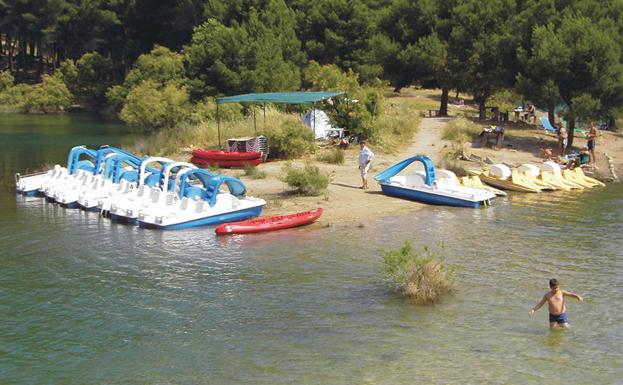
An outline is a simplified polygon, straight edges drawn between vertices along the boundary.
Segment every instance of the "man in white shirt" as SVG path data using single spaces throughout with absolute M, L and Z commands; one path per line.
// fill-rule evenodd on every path
M 366 145 L 365 139 L 359 142 L 360 146 L 359 159 L 359 167 L 362 179 L 362 189 L 368 189 L 367 176 L 368 172 L 370 168 L 371 161 L 374 157 L 374 155 L 370 149 Z

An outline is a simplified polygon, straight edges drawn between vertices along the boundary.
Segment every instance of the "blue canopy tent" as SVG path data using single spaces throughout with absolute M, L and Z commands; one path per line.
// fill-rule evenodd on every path
M 326 100 L 345 93 L 341 91 L 319 91 L 315 92 L 299 91 L 297 92 L 283 92 L 261 93 L 252 93 L 216 98 L 217 114 L 217 130 L 219 146 L 221 146 L 220 131 L 220 124 L 219 105 L 227 103 L 237 103 L 262 104 L 264 111 L 264 124 L 265 122 L 265 107 L 267 103 L 280 104 L 309 104 L 313 105 L 320 101 Z M 254 125 L 254 129 L 256 129 L 256 122 L 255 109 L 253 109 Z

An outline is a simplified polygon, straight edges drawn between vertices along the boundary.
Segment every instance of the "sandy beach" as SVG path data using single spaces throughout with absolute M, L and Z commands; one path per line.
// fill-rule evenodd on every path
M 396 162 L 417 154 L 430 156 L 438 167 L 443 154 L 453 143 L 441 139 L 443 128 L 453 117 L 448 118 L 422 118 L 417 132 L 405 149 L 395 154 L 382 153 L 376 150 L 373 143 L 368 145 L 375 155 L 369 176 L 369 190 L 362 190 L 360 177 L 357 165 L 359 146 L 351 146 L 345 152 L 345 162 L 341 165 L 335 165 L 318 162 L 314 155 L 291 161 L 271 161 L 257 166 L 268 175 L 263 179 L 253 179 L 244 176 L 243 170 L 222 170 L 222 172 L 239 177 L 247 184 L 249 195 L 264 198 L 267 202 L 264 213 L 265 216 L 286 214 L 321 207 L 325 210 L 317 225 L 328 225 L 336 223 L 344 223 L 359 224 L 370 218 L 386 215 L 414 212 L 425 205 L 421 203 L 387 197 L 381 193 L 380 187 L 373 179 L 374 175 Z M 541 147 L 551 147 L 556 151 L 557 138 L 541 129 L 536 125 L 516 124 L 512 122 L 504 125 L 506 131 L 504 145 L 498 149 L 490 147 L 481 148 L 477 143 L 467 144 L 464 152 L 495 163 L 505 163 L 511 165 L 519 165 L 523 163 L 541 164 Z M 302 167 L 308 161 L 319 167 L 322 171 L 331 175 L 331 181 L 326 194 L 314 197 L 289 194 L 287 185 L 279 179 L 286 164 Z M 612 179 L 606 154 L 611 157 L 616 175 L 620 175 L 623 168 L 623 136 L 618 132 L 602 131 L 596 149 L 598 177 L 607 180 Z M 482 162 L 458 161 L 463 168 L 483 168 L 488 165 Z M 586 139 L 577 136 L 573 147 L 580 148 L 584 146 Z M 483 127 L 491 123 L 482 121 Z

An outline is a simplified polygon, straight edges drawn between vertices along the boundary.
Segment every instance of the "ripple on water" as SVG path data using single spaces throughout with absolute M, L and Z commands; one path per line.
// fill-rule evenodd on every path
M 419 382 L 432 383 L 615 383 L 620 379 L 623 311 L 617 297 L 622 288 L 621 194 L 609 188 L 578 193 L 518 194 L 494 202 L 492 207 L 475 210 L 429 207 L 402 216 L 378 218 L 361 227 L 342 225 L 325 228 L 310 227 L 284 232 L 216 238 L 211 228 L 164 232 L 110 223 L 96 214 L 63 209 L 38 199 L 17 201 L 16 221 L 3 224 L 0 282 L 5 293 L 1 304 L 9 325 L 2 332 L 4 351 L 10 352 L 11 359 L 0 364 L 9 382 L 72 383 L 78 378 L 90 383 L 323 383 L 342 384 L 361 383 L 390 384 Z M 380 273 L 383 249 L 396 249 L 407 239 L 417 248 L 444 243 L 447 262 L 457 268 L 458 293 L 431 307 L 409 305 L 388 289 Z M 527 313 L 547 289 L 547 280 L 554 276 L 562 280 L 563 286 L 586 296 L 585 303 L 568 302 L 573 331 L 549 333 L 545 309 L 530 319 Z

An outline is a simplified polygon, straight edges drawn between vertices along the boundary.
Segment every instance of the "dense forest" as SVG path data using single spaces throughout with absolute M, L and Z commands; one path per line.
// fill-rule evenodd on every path
M 168 99 L 170 103 L 194 103 L 210 96 L 251 92 L 310 89 L 305 74 L 314 65 L 331 66 L 355 75 L 361 85 L 389 84 L 396 90 L 413 85 L 443 89 L 440 112 L 446 114 L 448 98 L 454 92 L 469 92 L 481 107 L 481 114 L 489 101 L 504 92 L 532 102 L 553 114 L 556 106 L 566 105 L 570 120 L 597 118 L 612 121 L 621 115 L 623 103 L 623 0 L 255 0 L 0 0 L 0 93 L 7 93 L 10 88 L 19 88 L 0 100 L 4 104 L 14 102 L 27 92 L 20 84 L 39 84 L 41 95 L 57 94 L 62 98 L 75 96 L 92 103 L 112 105 L 122 111 L 129 102 L 142 98 Z M 58 89 L 65 83 L 70 94 Z

